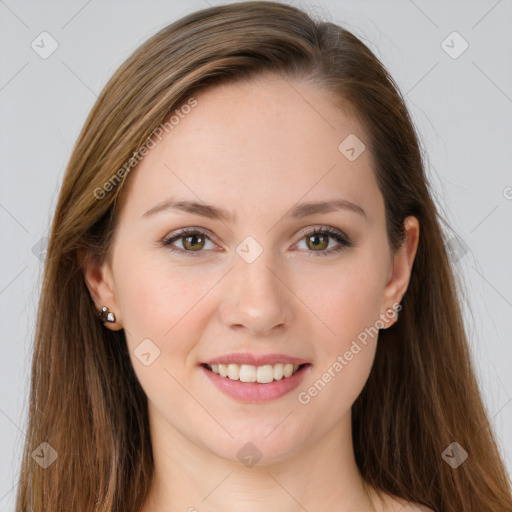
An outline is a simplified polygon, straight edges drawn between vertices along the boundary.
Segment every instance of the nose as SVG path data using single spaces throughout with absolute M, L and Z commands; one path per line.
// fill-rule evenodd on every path
M 220 308 L 220 316 L 223 323 L 231 329 L 244 330 L 253 335 L 266 336 L 279 329 L 284 329 L 290 324 L 294 313 L 292 295 L 286 273 L 282 268 L 277 266 L 269 251 L 264 251 L 254 262 L 248 263 L 241 258 L 235 258 L 234 267 L 229 273 L 224 283 L 223 298 Z

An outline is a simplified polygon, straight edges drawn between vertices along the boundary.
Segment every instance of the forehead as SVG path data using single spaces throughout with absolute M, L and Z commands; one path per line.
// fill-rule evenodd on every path
M 371 156 L 365 149 L 355 161 L 350 161 L 339 149 L 339 144 L 352 134 L 365 141 L 366 136 L 356 119 L 337 107 L 329 93 L 313 83 L 275 77 L 266 77 L 250 83 L 225 84 L 207 88 L 194 95 L 197 105 L 176 114 L 174 127 L 151 149 L 132 173 L 127 192 L 127 209 L 139 216 L 160 201 L 173 197 L 216 204 L 230 211 L 244 210 L 250 215 L 263 207 L 278 210 L 288 209 L 300 201 L 308 201 L 344 198 L 357 203 L 364 203 L 369 210 L 378 207 L 376 197 L 379 193 L 373 174 Z

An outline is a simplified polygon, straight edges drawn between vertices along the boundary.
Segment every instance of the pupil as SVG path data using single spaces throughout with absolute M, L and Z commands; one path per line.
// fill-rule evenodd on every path
M 190 235 L 186 237 L 186 240 L 188 244 L 194 246 L 192 247 L 193 249 L 195 245 L 196 249 L 198 245 L 196 240 L 200 239 L 200 236 L 196 235 Z M 200 249 L 200 245 L 199 243 L 199 247 Z M 193 240 L 193 242 L 190 241 Z
M 326 238 L 322 235 L 313 235 L 309 237 L 309 239 L 313 246 L 317 248 L 321 245 L 325 244 L 325 239 L 323 242 L 318 240 L 321 238 Z

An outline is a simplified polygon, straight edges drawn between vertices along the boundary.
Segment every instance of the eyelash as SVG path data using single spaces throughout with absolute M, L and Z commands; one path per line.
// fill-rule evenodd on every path
M 337 247 L 321 251 L 314 251 L 308 250 L 305 252 L 314 253 L 311 257 L 320 256 L 326 256 L 334 254 L 356 245 L 342 232 L 328 226 L 321 226 L 305 232 L 297 243 L 309 236 L 313 236 L 319 234 L 326 234 L 340 243 Z M 207 233 L 201 230 L 193 228 L 185 228 L 165 238 L 161 241 L 161 245 L 176 253 L 183 254 L 187 256 L 196 257 L 205 252 L 204 250 L 198 251 L 188 251 L 181 249 L 172 247 L 171 244 L 175 241 L 188 235 L 204 235 L 208 240 L 212 241 L 210 237 Z

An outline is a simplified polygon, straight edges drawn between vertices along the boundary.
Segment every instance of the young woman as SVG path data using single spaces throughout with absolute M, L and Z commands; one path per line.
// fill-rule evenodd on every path
M 439 215 L 427 183 L 416 133 L 397 87 L 380 62 L 360 40 L 339 25 L 315 20 L 296 7 L 270 2 L 250 2 L 212 7 L 192 14 L 168 26 L 142 45 L 118 70 L 101 93 L 76 143 L 63 181 L 48 248 L 34 350 L 29 423 L 16 512 L 71 511 L 309 511 L 512 511 L 510 486 L 476 382 L 460 308 L 456 282 L 449 263 Z

